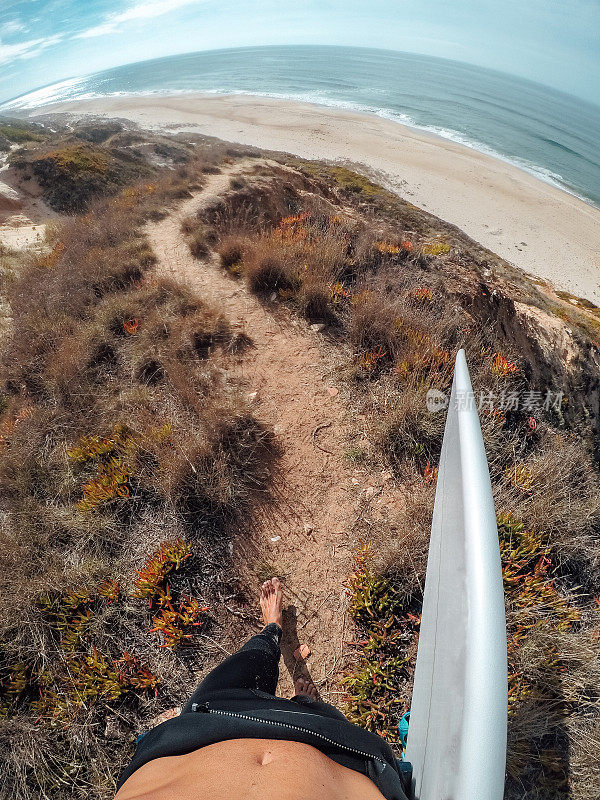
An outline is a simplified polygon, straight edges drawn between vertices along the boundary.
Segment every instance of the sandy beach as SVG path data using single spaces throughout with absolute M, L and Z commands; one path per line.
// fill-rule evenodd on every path
M 600 305 L 600 210 L 512 165 L 453 142 L 399 124 L 377 116 L 276 99 L 241 95 L 224 96 L 188 94 L 175 96 L 116 97 L 57 104 L 31 112 L 31 116 L 65 112 L 79 116 L 88 114 L 129 119 L 146 128 L 197 132 L 230 141 L 291 153 L 306 158 L 348 162 L 369 174 L 410 202 L 458 226 L 475 240 L 527 272 Z

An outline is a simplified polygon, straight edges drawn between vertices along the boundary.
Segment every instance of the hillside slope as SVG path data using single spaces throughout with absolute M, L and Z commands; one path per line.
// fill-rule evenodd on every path
M 597 686 L 600 673 L 598 630 L 600 488 L 598 461 L 599 386 L 598 309 L 539 285 L 458 231 L 345 168 L 199 140 L 192 143 L 135 133 L 99 132 L 93 124 L 84 145 L 104 155 L 105 142 L 150 154 L 140 180 L 125 186 L 92 184 L 84 213 L 54 220 L 41 247 L 1 253 L 7 330 L 3 344 L 0 467 L 2 486 L 0 654 L 0 754 L 9 768 L 3 791 L 14 798 L 87 796 L 107 799 L 136 736 L 181 701 L 204 672 L 257 628 L 256 585 L 274 573 L 283 579 L 287 604 L 282 691 L 291 690 L 291 676 L 309 671 L 323 695 L 359 723 L 397 742 L 397 721 L 409 706 L 430 520 L 444 417 L 427 411 L 427 390 L 449 391 L 455 349 L 465 345 L 478 401 L 497 504 L 509 627 L 510 713 L 507 798 L 595 798 L 600 748 Z M 37 149 L 73 144 L 65 131 L 28 147 L 16 160 L 35 161 Z M 293 657 L 300 643 L 312 650 L 306 660 Z M 155 163 L 156 148 L 171 155 L 163 167 Z

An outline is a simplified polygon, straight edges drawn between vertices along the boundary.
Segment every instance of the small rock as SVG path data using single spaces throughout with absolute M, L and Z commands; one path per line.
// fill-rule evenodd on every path
M 330 397 L 334 397 L 338 395 L 339 391 L 336 387 L 328 387 L 328 393 Z
M 326 324 L 324 323 L 316 323 L 310 325 L 310 329 L 315 332 L 321 332 L 326 328 Z
M 374 495 L 376 490 L 374 486 L 368 486 L 365 491 L 365 497 L 368 501 L 372 499 Z
M 281 540 L 281 536 L 277 535 L 279 536 L 270 537 L 270 541 L 274 543 L 279 541 Z
M 311 653 L 310 647 L 306 644 L 302 644 L 295 650 L 293 654 L 295 659 L 299 661 L 301 660 L 305 660 Z
M 305 534 L 308 535 L 312 534 L 313 530 L 313 526 L 309 524 L 304 524 L 303 529 Z
M 352 478 L 351 481 L 353 485 L 358 485 L 359 482 L 357 478 Z
M 272 302 L 276 301 L 277 297 L 277 292 L 272 292 L 272 293 L 270 296 L 270 301 Z
M 255 401 L 258 395 L 258 392 L 256 391 L 252 392 L 247 394 L 247 399 L 250 403 L 251 402 Z

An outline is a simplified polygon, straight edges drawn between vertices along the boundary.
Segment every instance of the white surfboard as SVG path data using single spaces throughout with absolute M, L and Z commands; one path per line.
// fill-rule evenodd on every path
M 413 787 L 415 800 L 499 800 L 503 797 L 506 756 L 507 696 L 506 624 L 501 566 L 495 512 L 487 460 L 464 351 L 457 354 L 438 474 L 406 754 L 405 759 L 413 764 Z

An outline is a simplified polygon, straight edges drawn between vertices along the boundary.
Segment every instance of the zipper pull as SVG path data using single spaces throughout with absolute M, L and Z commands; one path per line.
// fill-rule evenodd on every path
M 203 704 L 193 703 L 191 707 L 193 713 L 194 712 L 198 712 L 209 713 L 210 709 L 209 708 L 208 702 L 201 703 Z

